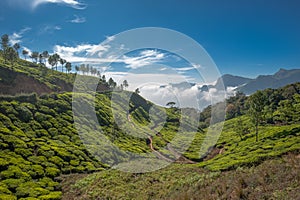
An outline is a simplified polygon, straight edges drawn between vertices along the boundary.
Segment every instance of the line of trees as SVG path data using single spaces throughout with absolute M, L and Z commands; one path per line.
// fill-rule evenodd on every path
M 2 51 L 1 49 L 1 54 L 4 59 L 5 63 L 8 61 L 10 62 L 12 67 L 13 67 L 14 62 L 18 59 L 19 55 L 18 54 L 18 50 L 20 49 L 20 45 L 17 43 L 16 43 L 12 46 L 9 45 L 9 36 L 6 34 L 5 34 L 1 36 L 1 45 Z
M 47 62 L 50 65 L 52 70 L 58 71 L 58 66 L 60 66 L 62 72 L 70 73 L 72 70 L 72 64 L 66 60 L 56 53 L 50 55 L 48 51 L 38 52 L 39 51 L 34 51 L 30 53 L 27 49 L 22 49 L 22 55 L 26 61 L 29 56 L 33 63 L 42 65 L 46 66 Z M 101 75 L 100 71 L 93 67 L 88 64 L 82 64 L 75 67 L 76 73 L 80 72 L 84 75 L 86 74 L 100 77 L 100 81 L 107 86 L 112 89 L 116 89 L 123 90 L 129 87 L 127 80 L 124 80 L 118 87 L 117 84 L 111 77 L 107 82 L 105 75 Z M 19 57 L 19 51 L 21 47 L 19 43 L 16 43 L 11 46 L 10 45 L 9 35 L 5 34 L 1 38 L 1 44 L 2 50 L 0 50 L 0 54 L 4 59 L 5 62 L 9 61 L 12 67 L 14 63 Z

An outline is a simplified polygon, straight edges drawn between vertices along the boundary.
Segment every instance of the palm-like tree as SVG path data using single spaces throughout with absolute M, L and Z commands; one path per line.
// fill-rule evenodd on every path
M 56 63 L 54 58 L 52 54 L 50 57 L 49 55 L 48 62 L 52 67 L 52 71 Z
M 9 36 L 6 34 L 5 34 L 1 36 L 1 45 L 3 50 L 5 50 L 8 46 L 9 40 Z
M 48 62 L 52 67 L 52 70 L 55 65 L 56 69 L 57 72 L 57 65 L 60 59 L 60 56 L 56 53 L 54 54 L 50 56 L 49 55 Z
M 80 70 L 79 66 L 76 65 L 75 68 L 77 74 L 78 70 L 79 72 Z
M 13 47 L 19 56 L 19 52 L 18 52 L 20 48 L 20 44 L 19 43 L 15 43 L 13 46 Z
M 39 63 L 42 64 L 43 62 L 43 55 L 41 54 L 39 54 L 38 60 L 39 58 Z
M 45 65 L 46 64 L 48 57 L 49 59 L 49 55 L 48 51 L 43 51 L 42 55 L 44 60 Z
M 126 89 L 129 85 L 127 80 L 124 80 L 123 83 L 124 88 Z
M 65 66 L 67 73 L 71 73 L 70 72 L 72 68 L 72 66 L 70 62 L 66 62 Z
M 33 61 L 35 61 L 36 64 L 39 56 L 39 52 L 35 52 L 37 51 L 33 52 L 32 52 L 31 56 L 29 57 L 31 57 Z
M 22 54 L 24 56 L 25 60 L 27 60 L 27 56 L 29 53 L 30 52 L 25 49 L 23 49 Z
M 59 61 L 61 65 L 61 70 L 63 73 L 64 65 L 67 61 L 65 59 L 61 58 L 60 58 Z

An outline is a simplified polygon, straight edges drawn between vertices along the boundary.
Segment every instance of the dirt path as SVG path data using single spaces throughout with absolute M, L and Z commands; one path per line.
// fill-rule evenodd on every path
M 153 148 L 153 145 L 152 136 L 150 136 L 148 137 L 149 141 L 149 146 L 153 153 L 154 152 L 158 158 L 164 160 L 168 162 L 173 162 L 175 161 L 168 158 L 163 155 L 158 151 Z
M 148 144 L 152 152 L 155 153 L 156 157 L 158 157 L 160 159 L 164 160 L 168 162 L 174 162 L 179 163 L 192 164 L 197 163 L 191 160 L 190 160 L 183 156 L 179 153 L 172 147 L 170 143 L 168 143 L 160 134 L 159 137 L 162 138 L 167 144 L 167 150 L 168 150 L 174 155 L 176 160 L 173 160 L 168 158 L 158 151 L 154 149 L 153 144 L 152 136 L 150 135 L 148 135 L 149 144 Z M 128 114 L 127 117 L 128 121 L 134 126 L 131 119 L 130 114 Z M 152 129 L 153 133 L 154 132 L 156 131 L 154 130 L 156 126 L 155 125 Z

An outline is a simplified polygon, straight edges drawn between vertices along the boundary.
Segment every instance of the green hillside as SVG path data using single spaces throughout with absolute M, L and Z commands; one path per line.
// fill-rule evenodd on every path
M 97 93 L 71 93 L 76 74 L 64 74 L 39 65 L 18 59 L 13 65 L 5 63 L 0 56 L 0 86 L 2 95 L 0 97 L 0 199 L 78 199 L 229 199 L 285 199 L 297 199 L 300 187 L 299 178 L 300 124 L 300 84 L 296 83 L 277 89 L 269 89 L 255 93 L 260 95 L 262 108 L 259 112 L 262 116 L 249 115 L 254 103 L 252 96 L 248 97 L 240 93 L 227 100 L 226 119 L 221 136 L 215 145 L 206 145 L 200 154 L 201 146 L 205 138 L 212 136 L 207 134 L 212 108 L 218 108 L 219 104 L 206 108 L 200 115 L 200 122 L 196 121 L 198 112 L 192 109 L 164 108 L 153 104 L 135 93 L 119 90 L 112 92 L 109 84 L 101 78 Z M 166 168 L 146 173 L 125 173 L 115 169 L 140 156 L 150 160 L 157 157 L 164 162 L 175 162 Z M 191 145 L 180 157 L 179 153 L 191 139 Z M 218 130 L 223 123 L 214 123 L 209 129 Z M 79 76 L 85 81 L 95 80 L 86 76 Z M 257 133 L 253 123 L 257 119 Z M 32 85 L 31 90 L 27 89 L 26 84 Z M 184 112 L 189 113 L 192 117 L 188 117 Z M 80 92 L 86 89 L 80 87 Z M 95 113 L 95 119 L 90 113 Z M 141 168 L 146 167 L 134 165 Z
M 0 94 L 5 95 L 16 95 L 22 93 L 30 93 L 45 94 L 53 92 L 69 92 L 73 91 L 73 85 L 77 74 L 71 73 L 64 73 L 54 70 L 48 68 L 43 65 L 45 64 L 38 64 L 20 59 L 18 59 L 12 64 L 4 61 L 4 60 L 0 55 Z M 99 83 L 97 87 L 97 91 L 106 91 L 110 90 L 109 84 L 106 80 L 101 77 L 98 78 L 90 76 L 82 76 L 84 81 L 93 80 L 98 80 L 99 78 Z M 84 87 L 84 84 L 81 85 Z
M 94 144 L 88 145 L 90 151 L 87 150 L 74 126 L 74 120 L 72 110 L 72 93 L 63 93 L 59 94 L 54 93 L 46 95 L 38 96 L 34 94 L 30 95 L 22 95 L 14 97 L 4 96 L 0 98 L 0 140 L 1 150 L 0 157 L 1 161 L 0 184 L 1 193 L 0 199 L 11 198 L 17 197 L 19 199 L 30 197 L 42 199 L 61 199 L 61 189 L 57 177 L 62 174 L 87 173 L 95 172 L 116 164 L 115 156 L 115 152 L 107 151 L 105 144 Z M 112 93 L 107 91 L 107 93 L 97 94 L 95 99 L 97 120 L 100 125 L 105 136 L 118 148 L 129 153 L 123 153 L 118 162 L 130 160 L 132 153 L 146 153 L 151 151 L 147 143 L 147 133 L 152 132 L 149 127 L 141 128 L 137 125 L 129 130 L 140 134 L 140 137 L 135 137 L 127 134 L 115 124 L 112 114 L 110 100 Z M 137 124 L 143 124 L 148 123 L 149 118 L 147 111 L 151 104 L 137 95 L 125 91 L 114 94 L 119 97 L 121 103 L 128 94 L 132 96 L 130 103 L 132 123 Z M 90 138 L 98 137 L 98 132 L 86 125 L 85 130 Z M 114 106 L 117 112 L 122 113 L 122 105 L 117 102 Z M 93 97 L 84 95 L 87 101 L 82 105 L 89 106 L 93 103 L 88 100 Z M 100 157 L 95 158 L 95 152 L 101 152 Z M 169 122 L 170 126 L 176 128 L 176 123 Z M 106 163 L 101 163 L 98 159 L 105 159 Z M 173 129 L 166 127 L 169 132 Z M 128 116 L 124 116 L 126 120 Z M 145 137 L 141 137 L 144 133 Z

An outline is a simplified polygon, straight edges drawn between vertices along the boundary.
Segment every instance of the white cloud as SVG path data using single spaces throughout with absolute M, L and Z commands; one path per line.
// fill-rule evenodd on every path
M 75 9 L 85 9 L 86 7 L 86 5 L 76 0 L 31 0 L 31 5 L 32 9 L 36 9 L 39 6 L 43 4 L 51 3 L 56 4 L 60 4 L 65 5 L 71 7 Z
M 74 15 L 74 19 L 73 19 L 68 22 L 75 23 L 82 23 L 86 22 L 86 19 L 83 17 L 79 17 L 81 16 Z
M 94 62 L 103 62 L 103 59 L 97 58 L 89 58 L 91 57 L 87 55 L 96 52 L 106 52 L 110 47 L 109 45 L 105 45 L 87 44 L 81 44 L 74 47 L 70 46 L 66 46 L 56 45 L 54 47 L 54 52 L 59 54 L 62 57 L 70 62 L 87 62 L 85 61 Z
M 180 68 L 176 68 L 176 71 L 187 71 L 195 69 L 194 67 L 184 67 Z
M 22 41 L 23 34 L 27 33 L 26 32 L 31 30 L 31 28 L 27 27 L 22 29 L 18 32 L 15 32 L 11 35 L 9 37 L 11 45 L 15 44 L 16 43 L 21 43 Z
M 197 69 L 199 69 L 203 68 L 200 64 L 194 63 L 192 63 L 192 66 Z
M 191 77 L 185 75 L 186 71 L 193 70 L 202 66 L 193 64 L 191 66 L 180 68 L 173 68 L 158 64 L 169 54 L 166 54 L 156 50 L 145 50 L 135 55 L 125 56 L 125 55 L 118 58 L 111 54 L 109 54 L 111 46 L 107 43 L 98 45 L 94 44 L 82 44 L 75 46 L 66 46 L 56 45 L 54 48 L 54 52 L 58 53 L 65 59 L 69 61 L 78 63 L 83 62 L 87 62 L 100 71 L 103 76 L 104 74 L 108 80 L 111 76 L 119 85 L 126 79 L 129 83 L 129 90 L 133 91 L 137 88 L 140 88 L 141 94 L 143 96 L 147 99 L 159 105 L 165 106 L 167 102 L 172 101 L 177 102 L 178 105 L 182 107 L 193 107 L 201 110 L 202 109 L 211 104 L 224 100 L 224 97 L 229 94 L 233 94 L 235 88 L 228 88 L 228 91 L 222 91 L 214 88 L 210 88 L 209 91 L 201 91 L 200 88 L 206 83 L 199 83 L 182 87 L 179 83 L 191 81 Z M 124 64 L 121 66 L 129 68 L 128 71 L 118 71 L 110 69 L 108 64 L 112 62 Z M 136 72 L 135 69 L 145 66 L 145 71 L 138 69 Z M 107 40 L 114 40 L 114 37 L 107 37 Z M 146 67 L 152 64 L 156 64 L 149 68 Z
M 163 53 L 161 53 L 155 50 L 145 50 L 140 53 L 139 56 L 131 57 L 123 55 L 123 62 L 127 65 L 126 68 L 136 69 L 144 66 L 153 64 L 157 63 L 165 58 L 165 54 Z
M 60 26 L 56 25 L 45 25 L 44 27 L 40 29 L 39 34 L 44 34 L 46 33 L 51 34 L 55 32 L 56 31 L 58 31 L 62 29 Z
M 34 10 L 43 4 L 50 4 L 48 3 L 54 4 L 63 5 L 74 8 L 75 9 L 84 9 L 88 6 L 86 4 L 82 3 L 77 0 L 6 0 L 6 2 L 10 7 L 15 8 L 29 9 Z
M 198 85 L 195 85 L 188 88 L 183 88 L 177 87 L 171 84 L 169 84 L 162 87 L 159 85 L 148 85 L 140 87 L 141 95 L 145 98 L 159 105 L 165 106 L 167 102 L 172 101 L 176 102 L 179 107 L 192 107 L 201 110 L 210 105 L 219 102 L 223 101 L 227 96 L 233 95 L 232 91 L 224 91 L 218 90 L 214 88 L 209 89 L 209 91 L 203 91 L 199 90 Z

